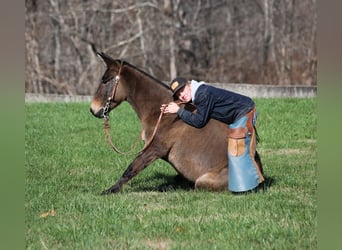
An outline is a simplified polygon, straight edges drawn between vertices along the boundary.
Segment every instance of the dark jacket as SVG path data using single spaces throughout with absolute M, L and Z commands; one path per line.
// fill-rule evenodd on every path
M 197 128 L 205 126 L 209 119 L 212 118 L 228 124 L 232 123 L 248 113 L 255 105 L 252 99 L 246 96 L 242 95 L 226 90 L 214 87 L 209 85 L 203 84 L 197 89 L 193 103 L 196 106 L 197 110 L 195 113 L 189 111 L 182 108 L 177 112 L 178 116 L 186 123 Z

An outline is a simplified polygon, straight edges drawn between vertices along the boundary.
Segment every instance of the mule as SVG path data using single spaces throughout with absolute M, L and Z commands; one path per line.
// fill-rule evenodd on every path
M 212 119 L 204 127 L 199 129 L 188 125 L 178 118 L 176 114 L 164 114 L 160 122 L 158 129 L 148 147 L 144 148 L 129 165 L 117 182 L 108 189 L 102 192 L 102 194 L 118 193 L 126 183 L 138 174 L 155 160 L 160 158 L 167 162 L 183 177 L 193 183 L 196 189 L 223 190 L 228 190 L 228 167 L 227 148 L 228 128 L 226 124 Z M 140 121 L 142 130 L 142 138 L 145 144 L 152 135 L 160 113 L 160 105 L 173 101 L 172 93 L 168 86 L 142 70 L 125 61 L 114 59 L 104 53 L 97 53 L 106 65 L 106 70 L 94 95 L 91 104 L 90 111 L 96 118 L 104 118 L 125 100 L 132 106 Z M 262 170 L 259 156 L 256 151 L 255 160 Z M 194 110 L 192 104 L 183 104 L 185 109 Z

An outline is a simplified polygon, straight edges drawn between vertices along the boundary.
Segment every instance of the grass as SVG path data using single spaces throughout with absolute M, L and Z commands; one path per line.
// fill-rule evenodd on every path
M 135 156 L 124 156 L 114 153 L 106 141 L 102 121 L 91 116 L 88 103 L 73 103 L 25 104 L 26 111 L 25 134 L 25 169 L 26 173 L 25 194 L 26 249 L 241 249 L 317 249 L 317 133 L 316 97 L 309 99 L 256 99 L 259 114 L 258 123 L 258 130 L 261 140 L 258 149 L 262 158 L 268 188 L 264 191 L 242 195 L 234 195 L 228 192 L 219 192 L 197 191 L 187 187 L 175 185 L 166 192 L 159 192 L 159 187 L 174 184 L 173 179 L 176 173 L 167 163 L 158 160 L 127 184 L 119 195 L 99 196 L 100 192 L 115 183 Z M 111 130 L 112 138 L 121 149 L 128 150 L 135 140 L 140 130 L 140 125 L 133 111 L 126 103 L 111 114 Z

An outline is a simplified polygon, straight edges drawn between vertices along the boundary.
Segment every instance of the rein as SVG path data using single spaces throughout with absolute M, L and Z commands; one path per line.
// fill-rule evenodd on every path
M 108 114 L 110 106 L 110 102 L 114 99 L 117 87 L 120 81 L 120 75 L 123 62 L 121 62 L 121 65 L 119 69 L 118 74 L 115 78 L 113 89 L 110 97 L 108 98 L 104 107 L 104 126 L 107 140 L 110 145 L 114 151 L 120 154 L 125 155 L 131 154 L 136 148 L 142 138 L 141 136 L 142 132 L 140 132 L 133 146 L 126 152 L 124 152 L 118 149 L 113 143 L 111 139 L 109 131 L 110 127 L 109 122 L 109 116 Z M 144 146 L 138 153 L 139 154 L 143 153 L 151 144 L 155 137 L 157 131 L 160 125 L 166 106 L 161 110 L 161 111 L 151 136 L 147 142 Z M 176 102 L 179 104 L 185 103 L 183 102 Z

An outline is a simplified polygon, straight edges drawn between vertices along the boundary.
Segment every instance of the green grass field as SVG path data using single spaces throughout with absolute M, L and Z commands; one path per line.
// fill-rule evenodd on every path
M 194 190 L 185 185 L 175 185 L 161 193 L 159 187 L 174 184 L 173 179 L 176 173 L 171 166 L 160 160 L 153 163 L 124 187 L 122 193 L 100 197 L 99 193 L 117 181 L 135 155 L 124 156 L 114 153 L 106 141 L 102 120 L 92 117 L 89 111 L 89 103 L 57 103 L 41 104 L 37 103 L 25 104 L 26 115 L 25 130 L 25 236 L 27 249 L 317 249 L 317 128 L 316 98 L 304 99 L 289 99 L 255 99 L 258 111 L 258 130 L 261 140 L 258 147 L 264 166 L 265 177 L 268 186 L 267 190 L 243 195 L 234 195 L 228 192 L 211 192 Z M 135 140 L 140 130 L 139 122 L 135 114 L 128 104 L 124 104 L 111 113 L 111 137 L 122 150 L 128 150 Z

